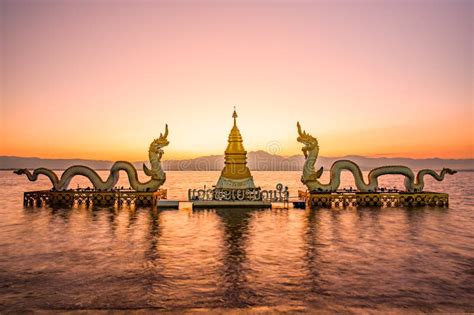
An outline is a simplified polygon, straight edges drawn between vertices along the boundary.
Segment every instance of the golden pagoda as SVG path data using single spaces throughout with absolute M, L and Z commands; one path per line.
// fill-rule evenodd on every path
M 243 146 L 243 140 L 236 123 L 236 119 L 238 116 L 234 108 L 233 116 L 234 123 L 228 138 L 228 145 L 225 151 L 225 166 L 217 183 L 215 188 L 230 189 L 242 189 L 255 188 L 255 185 L 249 169 L 246 164 L 247 157 L 246 156 L 246 152 Z

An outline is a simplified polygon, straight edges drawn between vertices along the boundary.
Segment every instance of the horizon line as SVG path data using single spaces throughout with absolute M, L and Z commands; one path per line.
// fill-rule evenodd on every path
M 319 158 L 323 158 L 332 159 L 336 158 L 357 157 L 371 159 L 400 159 L 423 160 L 431 160 L 435 159 L 442 160 L 474 160 L 474 156 L 466 158 L 443 158 L 434 156 L 432 157 L 421 157 L 421 158 L 401 156 L 386 156 L 380 155 L 374 156 L 370 156 L 354 154 L 345 154 L 347 155 L 333 156 L 328 156 L 320 155 Z M 116 160 L 110 159 L 79 158 L 73 157 L 53 158 L 36 156 L 28 156 L 6 155 L 0 155 L 0 158 L 6 157 L 7 158 L 19 158 L 32 159 L 55 160 L 76 160 L 99 161 L 111 162 L 118 161 L 126 161 L 120 159 Z M 178 161 L 193 160 L 203 158 L 224 156 L 224 154 L 210 154 L 208 155 L 202 155 L 194 157 L 188 158 L 173 158 L 167 159 L 165 158 L 161 161 Z M 249 151 L 246 153 L 254 153 L 263 152 L 271 156 L 276 156 L 287 159 L 299 156 L 303 157 L 305 156 L 297 154 L 291 155 L 285 155 L 273 154 L 264 150 L 259 150 L 255 151 Z M 148 160 L 144 159 L 140 160 L 130 161 L 132 163 L 145 162 Z

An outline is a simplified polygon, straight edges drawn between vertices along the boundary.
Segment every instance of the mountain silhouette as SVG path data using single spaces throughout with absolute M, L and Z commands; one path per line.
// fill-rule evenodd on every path
M 447 167 L 458 170 L 474 170 L 474 159 L 450 159 L 432 158 L 418 159 L 398 157 L 394 158 L 382 157 L 373 158 L 353 155 L 338 157 L 329 157 L 319 156 L 316 165 L 319 169 L 321 165 L 325 170 L 329 170 L 334 161 L 342 159 L 350 159 L 359 165 L 362 170 L 369 170 L 376 167 L 387 165 L 404 165 L 416 170 L 424 168 L 428 168 L 437 170 Z M 32 157 L 0 156 L 0 169 L 9 169 L 26 168 L 31 169 L 39 167 L 43 167 L 58 170 L 65 169 L 73 165 L 85 165 L 97 170 L 108 170 L 115 161 L 101 160 L 75 159 L 47 159 Z M 303 167 L 305 160 L 304 155 L 295 155 L 286 157 L 278 155 L 274 155 L 264 151 L 254 151 L 247 154 L 247 160 L 250 170 L 263 171 L 301 171 Z M 211 155 L 191 159 L 179 160 L 162 160 L 163 169 L 170 171 L 186 170 L 193 171 L 222 170 L 224 163 L 224 159 L 223 155 Z M 142 168 L 142 163 L 150 163 L 147 161 L 137 161 L 133 163 L 140 171 Z

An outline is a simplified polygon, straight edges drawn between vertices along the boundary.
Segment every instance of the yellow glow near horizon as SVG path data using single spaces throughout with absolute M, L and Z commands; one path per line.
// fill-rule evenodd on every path
M 467 158 L 474 157 L 473 101 L 472 96 L 472 11 L 465 2 L 444 3 L 386 1 L 382 3 L 275 2 L 219 4 L 214 2 L 199 3 L 125 2 L 111 6 L 105 2 L 93 2 L 92 6 L 79 2 L 17 2 L 7 0 L 2 5 L 2 54 L 1 155 L 120 160 L 146 160 L 149 143 L 169 124 L 171 144 L 165 149 L 164 159 L 179 159 L 223 153 L 232 123 L 232 111 L 235 104 L 239 114 L 238 122 L 247 151 L 263 150 L 282 155 L 300 154 L 300 144 L 296 142 L 296 121 L 300 121 L 303 128 L 318 138 L 323 156 L 350 155 Z

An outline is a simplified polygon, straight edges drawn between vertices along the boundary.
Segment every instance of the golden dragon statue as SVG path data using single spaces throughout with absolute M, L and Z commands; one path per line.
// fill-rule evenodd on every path
M 368 184 L 364 181 L 362 172 L 359 166 L 351 160 L 339 160 L 334 162 L 330 170 L 330 179 L 328 184 L 322 184 L 319 179 L 323 172 L 323 166 L 315 172 L 315 165 L 319 152 L 319 147 L 317 139 L 301 129 L 299 122 L 297 123 L 298 135 L 297 141 L 304 145 L 302 150 L 306 160 L 304 166 L 303 173 L 301 180 L 307 187 L 310 192 L 336 192 L 340 185 L 340 175 L 343 170 L 350 171 L 354 177 L 356 187 L 361 192 L 375 192 L 378 186 L 378 177 L 389 174 L 398 175 L 402 175 L 405 177 L 404 184 L 407 192 L 419 192 L 423 191 L 424 185 L 424 175 L 430 175 L 438 181 L 442 181 L 446 174 L 452 175 L 457 172 L 448 168 L 444 168 L 438 175 L 435 171 L 428 169 L 422 169 L 415 175 L 411 169 L 405 166 L 388 166 L 378 167 L 371 170 L 368 175 Z
M 161 158 L 164 153 L 162 149 L 170 143 L 167 139 L 168 133 L 168 125 L 166 125 L 164 134 L 160 133 L 160 137 L 154 140 L 149 147 L 149 158 L 151 170 L 143 163 L 143 170 L 147 176 L 151 177 L 148 181 L 143 183 L 139 181 L 137 171 L 131 163 L 126 161 L 116 161 L 111 168 L 110 173 L 106 181 L 103 181 L 96 171 L 86 166 L 77 165 L 67 168 L 62 174 L 60 180 L 54 171 L 46 168 L 35 168 L 32 173 L 26 169 L 18 169 L 13 172 L 19 175 L 25 174 L 30 181 L 36 181 L 39 175 L 44 175 L 48 177 L 52 183 L 54 190 L 60 191 L 67 190 L 72 178 L 76 176 L 84 176 L 88 178 L 96 190 L 112 190 L 116 185 L 119 179 L 119 171 L 123 170 L 127 173 L 130 185 L 134 190 L 144 192 L 148 191 L 151 192 L 158 190 L 160 186 L 166 181 L 166 175 L 161 167 Z

